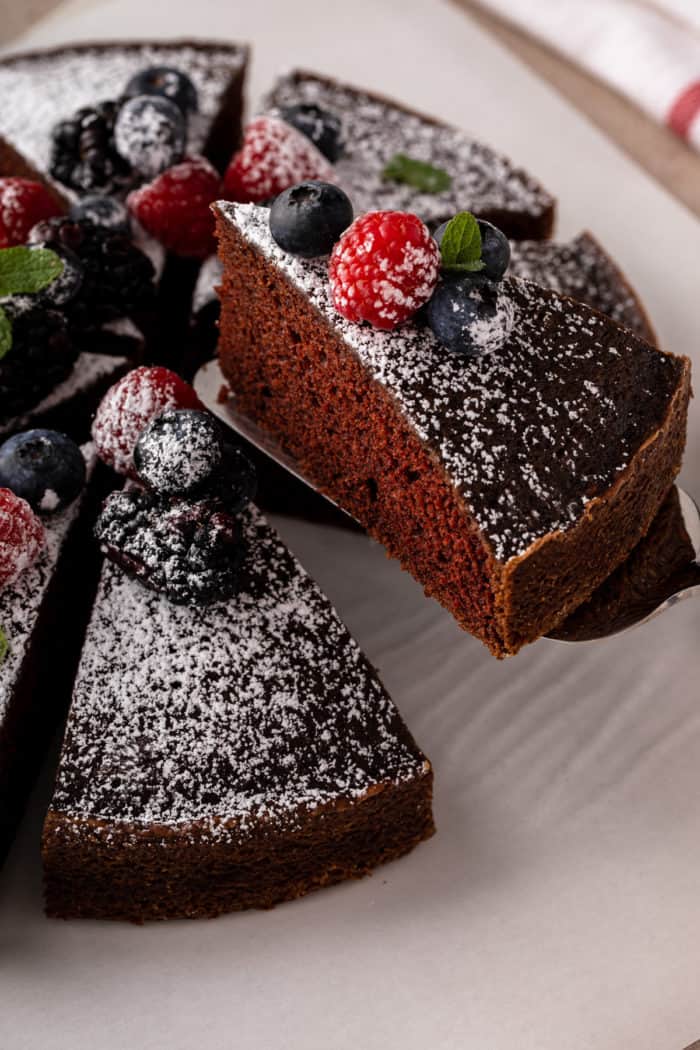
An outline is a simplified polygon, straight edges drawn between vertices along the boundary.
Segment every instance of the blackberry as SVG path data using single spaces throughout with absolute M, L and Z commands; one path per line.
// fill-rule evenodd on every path
M 78 257 L 69 248 L 62 247 L 55 249 L 63 263 L 63 271 L 43 289 L 36 294 L 36 299 L 47 306 L 61 309 L 77 298 L 83 283 L 84 269 Z M 39 244 L 30 244 L 29 248 L 37 249 L 44 246 Z
M 40 245 L 60 252 L 66 248 L 77 257 L 84 270 L 82 286 L 76 298 L 67 305 L 66 312 L 72 325 L 79 331 L 91 331 L 112 320 L 137 314 L 149 306 L 154 297 L 154 271 L 151 261 L 132 242 L 128 235 L 93 223 L 85 219 L 74 220 L 69 217 L 60 217 L 37 224 L 30 233 L 30 243 Z
M 200 605 L 230 599 L 238 590 L 238 572 L 245 552 L 239 525 L 234 518 L 206 501 L 192 502 L 178 499 L 168 502 L 142 491 L 131 490 L 112 494 L 105 503 L 95 527 L 95 533 L 106 556 L 151 589 L 160 592 L 175 604 Z
M 56 180 L 81 193 L 92 192 L 115 193 L 127 188 L 133 179 L 129 162 L 119 154 L 114 143 L 114 127 L 120 106 L 120 101 L 103 101 L 95 106 L 81 108 L 71 118 L 61 121 L 53 128 L 52 135 L 50 163 L 50 173 Z
M 33 407 L 53 390 L 55 386 L 68 377 L 78 355 L 78 347 L 70 337 L 67 321 L 63 314 L 44 305 L 31 296 L 13 296 L 3 299 L 1 304 L 12 325 L 12 347 L 0 360 L 0 419 L 6 421 Z
M 309 138 L 323 155 L 332 163 L 338 160 L 343 151 L 342 130 L 341 121 L 335 114 L 323 109 L 314 103 L 299 103 L 281 110 L 280 115 L 283 120 L 297 129 Z

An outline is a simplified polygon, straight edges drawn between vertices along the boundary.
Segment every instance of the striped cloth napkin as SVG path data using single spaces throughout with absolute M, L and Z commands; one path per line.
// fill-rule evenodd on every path
M 696 149 L 700 150 L 700 0 L 480 0 L 481 5 L 556 49 L 628 97 L 654 118 L 665 124 Z

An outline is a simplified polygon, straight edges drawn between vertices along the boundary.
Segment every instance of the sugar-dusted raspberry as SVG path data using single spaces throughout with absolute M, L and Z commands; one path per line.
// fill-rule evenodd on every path
M 133 474 L 133 451 L 141 433 L 152 419 L 168 408 L 201 408 L 200 402 L 191 386 L 169 369 L 159 366 L 150 367 L 142 366 L 131 371 L 108 390 L 98 407 L 92 427 L 92 435 L 96 450 L 101 459 L 120 474 Z
M 0 588 L 12 583 L 36 560 L 45 543 L 45 532 L 42 524 L 27 502 L 6 488 L 0 488 Z
M 377 328 L 391 329 L 409 319 L 429 300 L 437 283 L 440 266 L 440 251 L 424 223 L 416 215 L 395 211 L 369 212 L 355 220 L 334 247 L 329 264 L 329 273 L 332 301 L 339 313 L 353 322 L 367 321 Z
M 43 184 L 37 181 L 16 177 L 1 177 L 0 182 L 0 249 L 24 244 L 31 229 L 36 223 L 61 214 L 61 207 Z
M 209 206 L 221 194 L 221 178 L 214 168 L 204 157 L 192 156 L 167 169 L 150 182 L 133 191 L 127 199 L 129 210 L 148 233 L 175 254 L 202 259 L 215 251 L 214 218 Z
M 224 191 L 227 199 L 242 202 L 263 202 L 275 197 L 289 187 L 305 180 L 313 179 L 329 182 L 335 181 L 333 168 L 309 138 L 283 120 L 268 116 L 260 116 L 247 125 L 241 149 L 234 155 L 224 176 Z

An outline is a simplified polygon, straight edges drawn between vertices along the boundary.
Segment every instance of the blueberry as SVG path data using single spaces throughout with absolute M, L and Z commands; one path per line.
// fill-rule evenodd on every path
M 63 271 L 35 296 L 38 301 L 50 307 L 63 307 L 76 298 L 83 284 L 84 268 L 77 255 L 68 248 L 45 245 L 40 242 L 30 242 L 28 246 L 31 250 L 48 247 L 60 257 L 63 263 Z
M 353 207 L 347 195 L 338 187 L 332 184 L 316 181 L 304 181 L 285 190 L 275 199 L 270 212 L 270 230 L 273 238 L 284 251 L 306 258 L 328 254 L 340 236 L 353 221 Z
M 43 429 L 34 429 L 13 436 L 0 447 L 0 487 L 9 488 L 17 495 L 23 498 L 36 510 L 49 513 L 63 509 L 74 500 L 84 487 L 86 475 L 85 461 L 80 449 L 69 437 L 55 431 Z
M 179 162 L 184 156 L 186 144 L 186 125 L 184 116 L 178 106 L 166 98 L 156 96 L 140 95 L 127 100 L 121 108 L 115 123 L 114 136 L 116 149 L 135 171 L 146 178 L 152 178 Z
M 481 236 L 481 258 L 484 263 L 484 268 L 478 272 L 478 276 L 486 277 L 494 281 L 498 281 L 502 279 L 509 265 L 511 252 L 509 241 L 503 232 L 487 220 L 477 220 Z M 433 236 L 439 246 L 448 223 L 446 222 L 438 227 Z
M 128 233 L 130 229 L 128 211 L 124 203 L 116 198 L 98 194 L 91 194 L 80 199 L 71 206 L 69 213 L 71 219 L 78 220 L 85 219 L 96 225 L 120 232 Z
M 331 163 L 335 163 L 341 154 L 343 149 L 341 121 L 336 115 L 323 109 L 315 104 L 297 104 L 280 110 L 280 115 L 283 120 L 304 134 Z
M 440 282 L 428 304 L 427 311 L 428 324 L 439 341 L 452 353 L 463 356 L 476 357 L 490 353 L 500 348 L 506 341 L 513 326 L 514 312 L 511 302 L 500 291 L 501 286 L 478 274 Z
M 192 409 L 168 409 L 152 420 L 141 434 L 134 450 L 134 464 L 139 477 L 152 491 L 162 496 L 189 496 L 203 493 L 218 479 L 225 453 L 224 443 L 221 428 L 216 419 L 208 413 Z
M 175 68 L 164 66 L 153 66 L 141 71 L 131 78 L 126 87 L 125 94 L 128 98 L 140 95 L 158 96 L 166 98 L 177 106 L 183 114 L 196 111 L 198 107 L 197 91 L 191 79 L 185 74 Z

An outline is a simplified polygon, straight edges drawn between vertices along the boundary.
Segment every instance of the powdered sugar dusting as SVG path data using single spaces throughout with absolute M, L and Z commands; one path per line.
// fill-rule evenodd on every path
M 352 200 L 357 215 L 369 210 L 390 208 L 414 212 L 429 224 L 440 222 L 465 209 L 481 214 L 498 211 L 543 216 L 552 206 L 552 198 L 536 181 L 505 158 L 463 132 L 411 113 L 392 103 L 347 86 L 329 83 L 310 74 L 292 72 L 280 79 L 267 98 L 266 105 L 272 112 L 299 103 L 315 104 L 341 118 L 345 143 L 344 152 L 335 165 L 338 180 Z M 435 194 L 418 191 L 413 187 L 382 179 L 382 170 L 396 153 L 403 153 L 446 171 L 452 178 L 451 188 Z
M 656 425 L 660 423 L 677 382 L 679 361 L 652 349 L 599 314 L 516 277 L 502 281 L 499 298 L 505 315 L 513 311 L 516 324 L 501 348 L 478 358 L 459 359 L 441 347 L 429 329 L 411 322 L 390 333 L 348 322 L 333 309 L 325 266 L 286 255 L 271 239 L 266 209 L 220 202 L 217 207 L 309 300 L 358 357 L 373 378 L 392 394 L 409 424 L 436 455 L 466 501 L 498 559 L 504 562 L 526 551 L 538 538 L 576 523 L 590 499 L 606 491 Z M 629 357 L 634 354 L 636 375 L 630 388 Z M 593 381 L 599 392 L 594 394 L 586 384 Z
M 244 837 L 260 819 L 293 825 L 299 811 L 341 798 L 358 798 L 376 784 L 422 776 L 426 767 L 394 707 L 330 604 L 253 507 L 242 515 L 247 550 L 240 593 L 228 603 L 196 608 L 177 607 L 109 564 L 105 566 L 80 665 L 52 809 L 67 814 L 115 823 L 179 825 L 202 822 L 211 838 Z M 222 821 L 236 821 L 237 828 L 226 827 Z

